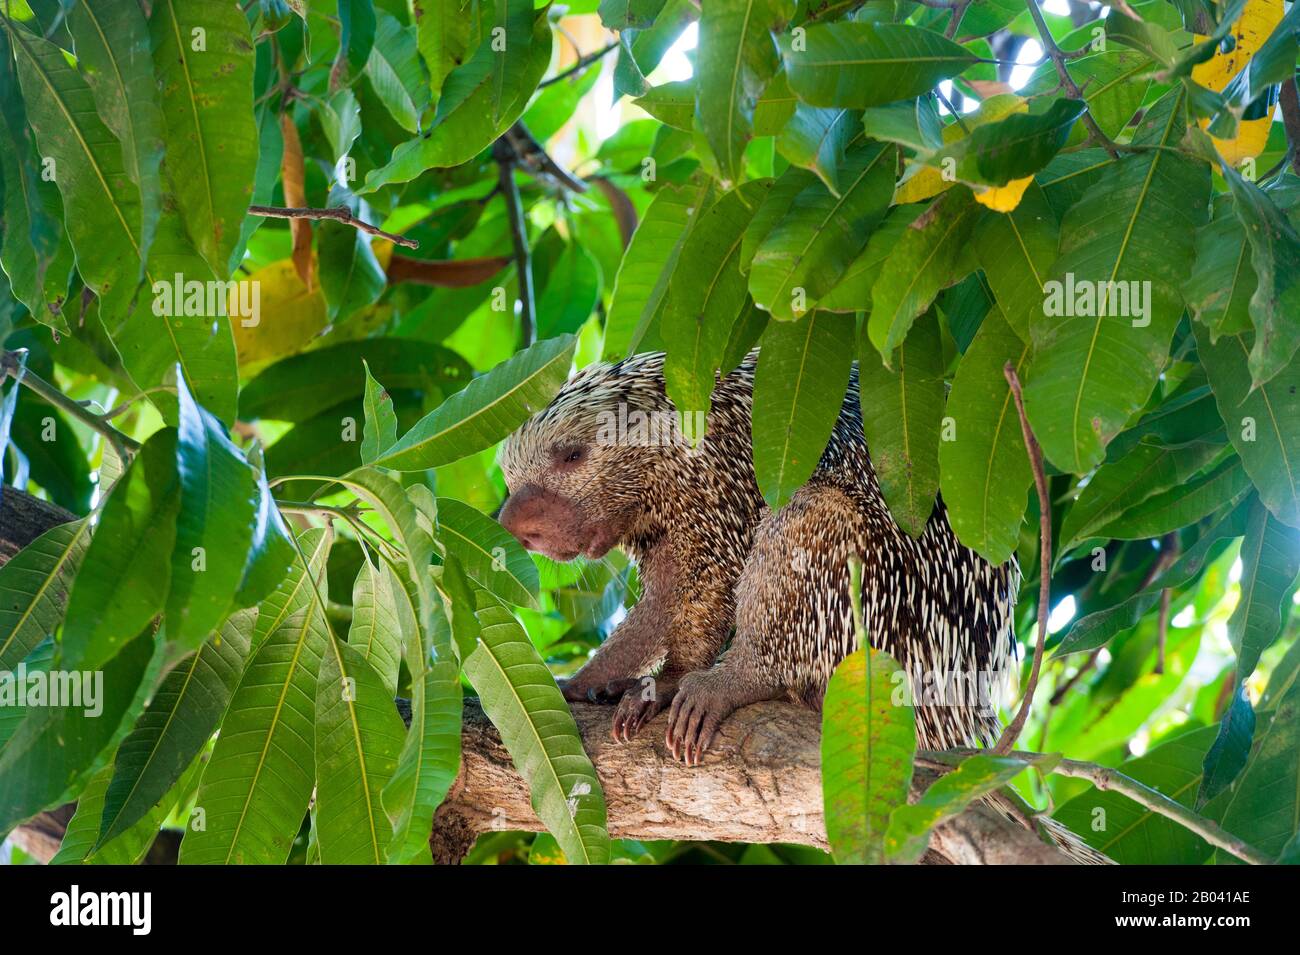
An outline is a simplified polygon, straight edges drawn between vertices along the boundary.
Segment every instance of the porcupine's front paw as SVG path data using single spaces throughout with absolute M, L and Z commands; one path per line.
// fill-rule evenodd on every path
M 644 677 L 633 687 L 625 692 L 619 702 L 612 724 L 612 736 L 616 741 L 629 742 L 647 722 L 667 707 L 676 694 L 676 685 L 657 682 L 652 677 Z
M 614 704 L 619 702 L 625 693 L 639 685 L 638 679 L 622 679 L 605 682 L 594 683 L 584 680 L 579 676 L 565 680 L 559 680 L 557 683 L 566 701 L 602 704 Z
M 682 760 L 686 765 L 699 765 L 704 753 L 711 744 L 722 722 L 741 704 L 732 697 L 716 669 L 691 673 L 683 677 L 669 713 L 665 741 L 674 758 Z

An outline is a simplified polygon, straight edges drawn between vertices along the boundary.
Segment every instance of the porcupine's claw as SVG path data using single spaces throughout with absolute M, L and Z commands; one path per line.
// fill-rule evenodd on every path
M 679 759 L 689 766 L 698 766 L 705 752 L 711 744 L 722 722 L 736 707 L 723 692 L 715 690 L 707 672 L 688 674 L 674 700 L 670 711 L 665 737 L 665 741 L 675 759 Z
M 643 726 L 667 706 L 667 701 L 660 692 L 647 699 L 639 685 L 627 691 L 619 702 L 612 724 L 612 736 L 617 741 L 630 742 Z

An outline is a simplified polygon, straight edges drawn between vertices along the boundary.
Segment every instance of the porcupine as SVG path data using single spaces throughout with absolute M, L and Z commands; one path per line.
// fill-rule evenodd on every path
M 671 704 L 665 737 L 673 756 L 697 765 L 725 718 L 742 705 L 780 697 L 818 708 L 835 667 L 856 648 L 849 590 L 849 558 L 863 563 L 862 603 L 865 629 L 873 646 L 890 653 L 910 676 L 920 748 L 992 745 L 1000 729 L 995 710 L 970 677 L 996 682 L 1014 660 L 1013 610 L 1020 574 L 1014 559 L 995 567 L 958 541 L 938 499 L 920 539 L 912 539 L 892 520 L 865 446 L 855 365 L 834 430 L 812 476 L 781 509 L 769 510 L 758 487 L 751 456 L 751 404 L 757 349 L 716 382 L 703 439 L 695 447 L 684 439 L 664 384 L 661 352 L 587 367 L 503 444 L 500 461 L 510 493 L 499 520 L 525 547 L 560 561 L 600 557 L 617 545 L 638 563 L 643 595 L 578 673 L 562 685 L 567 700 L 615 703 L 614 738 L 628 739 Z M 933 679 L 959 677 L 966 696 L 935 701 Z

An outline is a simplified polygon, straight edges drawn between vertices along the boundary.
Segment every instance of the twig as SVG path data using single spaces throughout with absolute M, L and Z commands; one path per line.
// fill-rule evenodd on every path
M 1025 724 L 1032 705 L 1041 670 L 1050 606 L 1051 548 L 1052 547 L 1051 504 L 1041 449 L 1027 419 L 1020 383 L 1013 364 L 1008 361 L 1003 369 L 1015 403 L 1032 469 L 1040 507 L 1040 580 L 1036 644 L 1030 676 L 1024 691 L 1018 712 L 1003 731 L 993 749 L 995 753 L 1004 754 L 1010 751 Z
M 1067 56 L 1055 42 L 1037 4 L 1037 0 L 1025 0 L 1028 9 L 1035 23 L 1044 52 L 1054 64 L 1062 85 L 1068 98 L 1086 102 L 1080 89 L 1071 76 L 1066 65 Z M 1109 154 L 1114 159 L 1119 159 L 1119 152 L 1115 144 L 1103 133 L 1088 109 L 1081 115 L 1092 136 Z
M 1284 127 L 1288 144 L 1288 154 L 1293 171 L 1300 175 L 1300 102 L 1294 77 L 1289 77 L 1280 84 L 1280 104 Z
M 1153 672 L 1159 676 L 1164 672 L 1171 599 L 1172 592 L 1168 587 L 1161 591 L 1157 625 L 1158 632 L 1157 657 Z
M 1208 843 L 1229 853 L 1247 863 L 1268 865 L 1274 861 L 1258 850 L 1222 829 L 1219 825 L 1185 807 L 1161 793 L 1113 769 L 1092 763 L 1063 759 L 1051 770 L 1059 775 L 1091 781 L 1100 791 L 1112 790 L 1127 797 L 1147 809 L 1171 819 L 1200 836 Z
M 585 71 L 588 67 L 619 47 L 619 42 L 615 40 L 595 52 L 582 56 L 572 65 L 554 76 L 541 82 L 537 88 L 541 89 L 568 78 L 574 75 Z
M 60 390 L 31 371 L 24 369 L 18 352 L 2 351 L 0 355 L 0 377 L 9 376 L 38 395 L 50 404 L 72 416 L 100 434 L 111 444 L 123 462 L 142 447 L 138 442 L 117 430 L 106 417 L 91 412 L 85 406 L 63 394 Z
M 390 233 L 371 225 L 356 217 L 346 207 L 316 208 L 295 208 L 260 206 L 249 206 L 248 214 L 274 218 L 318 220 L 332 219 L 351 226 L 363 232 L 383 238 L 403 247 L 418 249 L 420 244 L 417 240 Z
M 501 137 L 510 148 L 515 165 L 524 167 L 527 171 L 536 176 L 544 176 L 553 179 L 562 187 L 576 193 L 587 192 L 588 184 L 556 162 L 529 131 L 522 121 L 516 121 Z
M 952 12 L 950 20 L 944 34 L 945 38 L 952 39 L 955 35 L 958 27 L 964 16 L 964 15 L 972 0 L 958 0 L 951 4 Z
M 493 154 L 498 164 L 500 190 L 505 202 L 515 259 L 520 307 L 520 331 L 521 347 L 527 347 L 533 343 L 535 336 L 534 314 L 535 310 L 530 251 L 528 243 L 527 229 L 519 190 L 514 178 L 514 170 L 517 159 L 515 151 L 504 135 L 494 143 Z
M 1090 781 L 1099 791 L 1115 791 L 1153 812 L 1175 821 L 1207 842 L 1250 864 L 1270 864 L 1274 861 L 1244 841 L 1222 829 L 1217 823 L 1200 815 L 1161 793 L 1114 769 L 1089 762 L 1063 758 L 1047 771 L 1060 775 Z M 984 751 L 968 748 L 956 748 L 944 751 L 917 753 L 916 762 L 934 768 L 945 767 L 949 770 L 956 768 L 966 758 Z M 1027 761 L 1041 759 L 1044 754 L 1015 749 L 1008 754 Z

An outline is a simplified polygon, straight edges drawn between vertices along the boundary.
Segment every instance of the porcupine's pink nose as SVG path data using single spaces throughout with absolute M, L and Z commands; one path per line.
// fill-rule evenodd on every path
M 499 522 L 528 550 L 541 552 L 559 559 L 571 559 L 579 549 L 577 542 L 573 539 L 577 521 L 573 508 L 557 495 L 531 484 L 510 495 L 499 514 Z

